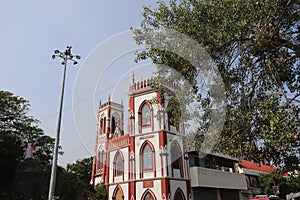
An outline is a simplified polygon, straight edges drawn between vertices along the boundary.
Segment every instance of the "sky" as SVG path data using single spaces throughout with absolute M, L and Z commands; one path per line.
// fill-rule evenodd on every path
M 1 58 L 0 89 L 11 92 L 28 100 L 32 106 L 29 114 L 40 121 L 39 125 L 48 136 L 55 137 L 58 117 L 63 68 L 59 59 L 51 59 L 54 49 L 64 51 L 67 45 L 72 45 L 72 54 L 79 54 L 82 58 L 76 66 L 68 65 L 64 98 L 60 144 L 63 149 L 64 155 L 59 157 L 58 163 L 62 166 L 93 155 L 94 138 L 96 137 L 96 108 L 99 101 L 105 102 L 110 94 L 116 102 L 123 100 L 126 106 L 126 92 L 133 72 L 138 75 L 139 79 L 146 78 L 152 72 L 148 62 L 137 64 L 133 62 L 134 55 L 132 51 L 126 53 L 122 52 L 110 61 L 109 67 L 102 71 L 93 72 L 90 63 L 101 65 L 102 60 L 107 58 L 106 53 L 113 52 L 118 52 L 118 37 L 127 38 L 130 27 L 138 28 L 142 20 L 143 6 L 155 6 L 154 1 L 138 0 L 102 0 L 76 1 L 66 0 L 62 1 L 56 0 L 49 1 L 31 0 L 15 0 L 11 1 L 1 1 L 0 10 L 0 54 Z M 80 110 L 92 109 L 94 110 L 92 115 L 85 115 Z M 89 73 L 84 74 L 84 69 L 89 69 Z M 113 45 L 113 48 L 108 48 L 104 45 Z M 116 95 L 123 91 L 122 95 Z M 106 48 L 111 50 L 105 52 Z

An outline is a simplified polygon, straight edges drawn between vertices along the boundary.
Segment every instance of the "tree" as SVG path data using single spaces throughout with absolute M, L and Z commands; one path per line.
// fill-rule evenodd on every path
M 28 159 L 18 164 L 15 177 L 13 183 L 11 191 L 13 191 L 11 195 L 11 199 L 46 199 L 48 195 L 51 170 L 51 165 L 47 164 L 36 159 Z M 85 182 L 90 179 L 91 166 L 85 163 L 89 162 L 85 162 L 81 163 L 79 160 L 74 163 L 68 166 L 72 166 L 73 170 L 70 170 L 69 167 L 66 169 L 58 165 L 57 172 L 57 179 L 55 189 L 55 195 L 64 200 L 75 200 L 96 199 L 96 193 L 89 183 L 90 182 Z M 91 159 L 86 157 L 83 161 L 88 161 Z
M 58 167 L 57 179 L 57 183 L 56 187 L 55 196 L 59 196 L 60 199 L 68 200 L 75 199 L 75 200 L 88 199 L 84 196 L 85 194 L 85 184 L 81 181 L 79 177 L 72 173 L 70 173 L 65 169 L 61 167 Z
M 70 164 L 67 165 L 67 169 L 63 171 L 62 176 L 64 176 L 65 177 L 60 180 L 62 180 L 60 183 L 61 193 L 60 197 L 64 196 L 64 199 L 96 199 L 95 195 L 96 195 L 95 191 L 90 184 L 91 175 L 92 171 L 93 157 L 89 157 L 82 159 L 78 160 L 74 163 Z M 65 191 L 67 187 L 68 191 Z
M 0 91 L 0 134 L 3 135 L 7 134 L 11 137 L 14 137 L 19 146 L 30 140 L 34 141 L 37 150 L 34 158 L 46 163 L 50 163 L 54 146 L 54 139 L 50 137 L 45 135 L 42 129 L 38 127 L 39 121 L 28 115 L 30 109 L 30 105 L 28 101 L 21 97 L 15 96 L 10 92 L 4 91 Z M 23 153 L 19 152 L 16 158 L 18 160 L 23 159 Z
M 99 184 L 101 185 L 97 185 L 96 188 L 96 193 L 95 197 L 100 200 L 106 200 L 107 198 L 107 192 L 105 187 L 107 187 L 103 184 Z
M 0 192 L 7 194 L 10 188 L 13 181 L 17 166 L 20 160 L 24 159 L 24 153 L 23 151 L 24 143 L 29 140 L 33 140 L 35 144 L 37 150 L 35 156 L 36 159 L 44 163 L 50 163 L 54 146 L 54 139 L 48 136 L 44 135 L 43 130 L 38 127 L 38 122 L 39 121 L 28 115 L 30 105 L 28 101 L 21 97 L 15 96 L 10 92 L 4 91 L 0 91 L 0 153 L 1 157 L 0 162 L 0 173 L 1 178 L 0 185 L 2 190 Z
M 84 183 L 89 185 L 90 183 L 92 172 L 93 157 L 88 157 L 90 158 L 85 158 L 81 160 L 77 160 L 76 163 L 71 164 L 67 167 L 69 172 L 74 174 L 75 175 L 81 179 Z
M 300 177 L 298 176 L 293 177 L 292 175 L 290 178 L 288 178 L 283 176 L 282 172 L 271 172 L 273 173 L 265 174 L 261 174 L 259 175 L 259 179 L 260 185 L 264 194 L 266 194 L 270 195 L 275 194 L 273 188 L 273 186 L 278 186 L 279 190 L 279 194 L 278 194 L 281 198 L 285 198 L 287 194 L 293 193 L 297 193 L 300 189 Z
M 281 186 L 286 185 L 287 180 L 283 176 L 283 174 L 276 172 L 271 172 L 273 173 L 265 174 L 260 174 L 259 179 L 260 184 L 262 188 L 263 194 L 271 195 L 275 194 L 276 195 L 273 190 L 273 186 L 278 186 L 280 190 Z
M 0 137 L 0 174 L 1 178 L 0 185 L 0 195 L 8 195 L 10 187 L 13 181 L 14 173 L 15 175 L 15 170 L 17 166 L 18 160 L 17 158 L 23 153 L 23 149 L 21 145 L 20 141 L 16 140 L 18 139 L 9 133 L 1 132 Z
M 147 38 L 162 37 L 161 34 L 153 35 L 152 29 L 160 30 L 164 28 L 175 30 L 188 36 L 204 47 L 214 61 L 223 79 L 227 99 L 226 103 L 227 107 L 226 120 L 219 141 L 214 150 L 259 161 L 265 159 L 270 160 L 272 164 L 290 170 L 299 168 L 299 153 L 300 149 L 299 132 L 299 122 L 300 70 L 299 66 L 300 60 L 300 2 L 291 0 L 242 1 L 238 0 L 209 0 L 205 1 L 191 0 L 178 1 L 172 0 L 167 2 L 159 1 L 156 8 L 144 7 L 144 19 L 141 23 L 141 28 L 133 30 L 137 44 L 147 43 Z M 178 71 L 192 84 L 197 72 L 191 63 L 175 54 L 154 48 L 149 48 L 137 53 L 137 61 L 150 58 L 155 65 L 164 64 Z M 197 137 L 201 139 L 201 135 L 207 131 L 207 123 L 212 123 L 214 119 L 206 109 L 211 106 L 211 100 L 214 90 L 203 96 L 199 95 L 199 103 L 204 112 L 202 116 L 202 124 Z M 183 47 L 182 51 L 192 52 L 193 48 Z M 169 40 L 167 35 L 163 40 L 159 40 L 163 42 Z M 202 89 L 195 86 L 195 90 Z

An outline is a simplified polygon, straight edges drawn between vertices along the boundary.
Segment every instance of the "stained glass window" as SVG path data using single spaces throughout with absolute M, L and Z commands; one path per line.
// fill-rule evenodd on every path
M 153 169 L 153 153 L 149 144 L 148 144 L 144 147 L 143 152 L 143 169 L 146 170 Z
M 142 126 L 149 125 L 150 125 L 151 122 L 150 117 L 150 109 L 148 105 L 149 104 L 144 104 L 144 106 L 142 108 Z
M 122 174 L 123 170 L 123 161 L 122 157 L 120 153 L 116 153 L 118 154 L 115 161 L 115 167 L 116 173 L 115 171 L 115 176 L 121 176 L 123 173 Z

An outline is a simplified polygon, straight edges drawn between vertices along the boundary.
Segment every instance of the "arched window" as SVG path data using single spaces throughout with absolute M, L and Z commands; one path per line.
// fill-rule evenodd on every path
M 114 112 L 112 116 L 111 122 L 112 126 L 111 124 L 112 132 L 113 134 L 118 126 L 120 129 L 120 115 L 116 112 Z
M 178 188 L 175 193 L 174 196 L 174 200 L 185 200 L 185 198 L 183 193 L 181 189 L 179 188 Z
M 115 156 L 114 163 L 114 177 L 121 176 L 123 175 L 123 162 L 124 160 L 122 155 L 121 152 L 118 151 Z
M 153 154 L 151 148 L 149 144 L 147 144 L 144 146 L 143 153 L 143 169 L 146 170 L 152 170 L 153 168 Z
M 167 111 L 167 117 L 168 127 L 170 131 L 178 131 L 179 129 L 179 124 L 178 120 L 179 120 L 177 115 L 179 114 L 177 108 L 178 110 L 177 106 L 178 108 L 177 104 L 170 102 L 172 103 L 169 103 Z M 175 117 L 176 115 L 177 117 L 177 118 Z
M 156 199 L 153 193 L 148 190 L 143 194 L 142 199 L 143 200 L 155 200 Z
M 173 177 L 183 177 L 183 164 L 182 155 L 179 144 L 175 141 L 171 144 L 171 161 L 172 173 Z
M 149 126 L 151 125 L 151 121 L 150 106 L 146 103 L 145 102 L 141 110 L 142 114 L 142 126 Z
M 102 112 L 102 114 L 100 120 L 100 134 L 105 133 L 106 129 L 105 131 L 106 127 L 106 118 Z
M 151 104 L 146 101 L 144 101 L 140 106 L 138 112 L 138 119 L 139 129 L 139 133 L 145 133 L 143 132 L 153 131 L 154 128 L 153 123 L 153 110 Z
M 115 131 L 116 125 L 115 120 L 115 116 L 112 116 L 111 121 L 111 132 L 114 133 Z
M 147 141 L 142 145 L 140 154 L 141 156 L 141 160 L 140 162 L 142 175 L 141 173 L 142 178 L 145 172 L 154 172 L 155 170 L 155 161 L 154 152 L 155 154 L 154 148 L 150 142 Z
M 115 200 L 124 200 L 124 195 L 122 190 L 120 186 L 118 186 L 114 189 L 116 190 L 114 191 L 112 199 Z
M 101 150 L 99 150 L 98 153 L 97 158 L 97 162 L 96 169 L 101 169 L 103 160 L 103 155 Z
M 175 126 L 176 124 L 175 123 L 175 119 L 172 113 L 173 112 L 168 112 L 168 119 L 169 125 Z
M 96 172 L 97 174 L 102 173 L 103 173 L 102 169 L 103 169 L 104 164 L 105 166 L 106 157 L 105 159 L 106 155 L 104 150 L 102 150 L 102 147 L 100 147 L 98 151 L 97 157 L 96 168 Z

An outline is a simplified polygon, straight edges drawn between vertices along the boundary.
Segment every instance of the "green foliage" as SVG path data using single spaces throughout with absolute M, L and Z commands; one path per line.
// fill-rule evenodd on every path
M 279 188 L 279 193 L 278 195 L 283 198 L 285 198 L 287 194 L 290 194 L 291 192 L 295 193 L 299 191 L 300 189 L 300 178 L 299 176 L 288 178 L 283 176 L 283 174 L 278 172 L 271 172 L 273 173 L 265 174 L 260 174 L 259 179 L 260 185 L 264 194 L 270 195 L 274 194 L 274 192 L 272 188 L 274 186 L 278 186 Z
M 0 184 L 0 193 L 7 191 L 8 191 L 13 181 L 13 179 L 18 162 L 18 158 L 23 154 L 23 149 L 20 142 L 12 135 L 8 133 L 4 132 L 0 134 L 0 175 L 1 179 Z
M 17 146 L 20 147 L 20 145 L 30 140 L 34 141 L 37 151 L 36 150 L 35 158 L 41 161 L 49 164 L 52 158 L 52 154 L 54 146 L 54 139 L 48 136 L 44 135 L 43 130 L 38 127 L 38 120 L 34 119 L 32 116 L 28 116 L 29 109 L 30 105 L 29 102 L 21 97 L 16 96 L 9 92 L 5 91 L 0 91 L 0 135 L 8 135 L 14 139 Z M 21 160 L 23 157 L 23 152 L 19 152 L 14 158 L 16 160 Z
M 5 132 L 9 132 L 11 134 L 25 134 L 25 131 L 28 125 L 34 122 L 34 118 L 26 116 L 28 111 L 29 111 L 29 102 L 24 99 L 20 97 L 15 96 L 11 93 L 6 91 L 0 91 L 0 129 L 1 133 Z
M 145 7 L 143 15 L 144 19 L 141 23 L 141 28 L 133 30 L 137 44 L 147 43 L 147 38 L 153 37 L 151 29 L 161 30 L 162 28 L 173 29 L 188 36 L 196 41 L 205 48 L 214 61 L 224 81 L 227 99 L 227 108 L 226 121 L 218 143 L 215 147 L 214 151 L 220 151 L 236 156 L 259 160 L 266 158 L 273 164 L 280 167 L 284 167 L 288 170 L 299 169 L 299 154 L 300 148 L 299 131 L 300 71 L 299 67 L 300 61 L 300 1 L 276 0 L 257 1 L 247 0 L 208 0 L 204 1 L 192 0 L 171 0 L 167 2 L 159 1 L 156 8 Z M 136 61 L 150 58 L 160 69 L 160 64 L 168 66 L 179 72 L 192 84 L 197 73 L 194 66 L 182 57 L 170 52 L 153 48 L 149 48 L 137 54 Z M 197 139 L 203 139 L 203 133 L 207 132 L 208 123 L 213 123 L 214 119 L 208 108 L 212 105 L 209 100 L 217 91 L 210 91 L 203 95 L 199 95 L 199 106 L 203 111 L 201 118 L 202 120 Z M 193 48 L 186 46 L 181 51 L 189 51 L 193 55 Z M 163 38 L 158 38 L 163 42 L 168 40 L 168 35 Z M 202 90 L 195 87 L 195 90 Z
M 96 198 L 100 200 L 106 200 L 107 198 L 107 192 L 105 187 L 107 187 L 103 184 L 99 184 L 101 185 L 97 185 L 96 188 Z
M 32 198 L 37 199 L 45 199 L 48 197 L 50 177 L 51 171 L 51 166 L 43 162 L 39 161 L 35 159 L 28 159 L 18 163 L 18 166 L 17 166 L 11 191 L 13 191 L 11 195 L 12 199 L 28 199 Z M 89 183 L 83 181 L 90 179 L 91 168 L 89 168 L 89 171 L 83 170 L 74 170 L 78 172 L 76 173 L 73 171 L 68 170 L 58 166 L 57 171 L 56 183 L 55 190 L 55 195 L 64 200 L 77 200 L 96 199 L 96 194 L 94 190 Z M 77 161 L 76 163 L 71 164 L 71 166 L 81 165 L 81 161 Z M 89 158 L 85 158 L 84 161 L 91 159 Z
M 78 200 L 92 199 L 96 199 L 96 193 L 90 184 L 91 175 L 92 169 L 93 157 L 88 157 L 90 158 L 86 158 L 79 160 L 78 160 L 74 163 L 68 165 L 66 170 L 62 168 L 59 169 L 58 176 L 58 181 L 57 179 L 58 187 L 56 193 L 60 198 L 61 199 L 69 200 L 73 199 Z
M 259 179 L 260 185 L 262 188 L 264 194 L 270 195 L 274 194 L 274 192 L 272 188 L 274 186 L 279 186 L 279 188 L 284 184 L 286 183 L 286 179 L 282 176 L 282 174 L 275 172 L 271 172 L 273 173 L 265 174 L 260 174 Z
M 28 115 L 29 109 L 29 105 L 28 101 L 9 92 L 0 91 L 0 175 L 1 179 L 0 184 L 0 192 L 1 198 L 12 199 L 46 199 L 48 195 L 51 167 L 50 163 L 52 159 L 54 144 L 54 139 L 48 136 L 44 135 L 43 130 L 37 126 L 38 121 L 32 117 Z M 92 158 L 86 158 L 70 165 L 69 171 L 59 166 L 57 170 L 56 191 L 56 195 L 65 200 L 76 200 L 93 199 L 95 194 L 89 183 L 92 166 Z M 23 161 L 24 155 L 23 144 L 29 140 L 33 140 L 35 144 L 36 148 L 34 159 L 27 159 Z
M 58 195 L 60 199 L 69 200 L 75 199 L 77 200 L 86 199 L 85 197 L 84 199 L 85 184 L 81 181 L 79 177 L 72 173 L 67 172 L 64 168 L 59 167 L 57 172 L 57 184 L 55 194 L 57 197 Z
M 10 197 L 6 199 L 46 199 L 48 193 L 49 177 L 50 171 L 50 167 L 39 161 L 34 159 L 27 159 L 24 161 L 19 162 L 14 173 L 15 173 L 11 190 L 12 191 Z
M 0 193 L 4 193 L 7 195 L 13 181 L 17 168 L 18 164 L 24 157 L 24 152 L 23 147 L 25 143 L 29 140 L 33 140 L 35 144 L 37 150 L 35 155 L 35 159 L 47 164 L 51 161 L 54 144 L 54 139 L 48 136 L 45 136 L 42 129 L 37 126 L 38 121 L 32 117 L 28 115 L 30 105 L 28 101 L 20 97 L 14 95 L 10 92 L 4 91 L 0 91 L 0 161 L 0 171 L 1 179 L 0 184 L 1 186 Z
M 76 163 L 74 163 L 70 165 L 68 165 L 68 169 L 70 173 L 72 173 L 77 176 L 80 180 L 86 184 L 89 184 L 90 182 L 91 176 L 92 171 L 93 157 L 88 157 L 90 158 L 85 158 L 81 160 L 77 160 Z

